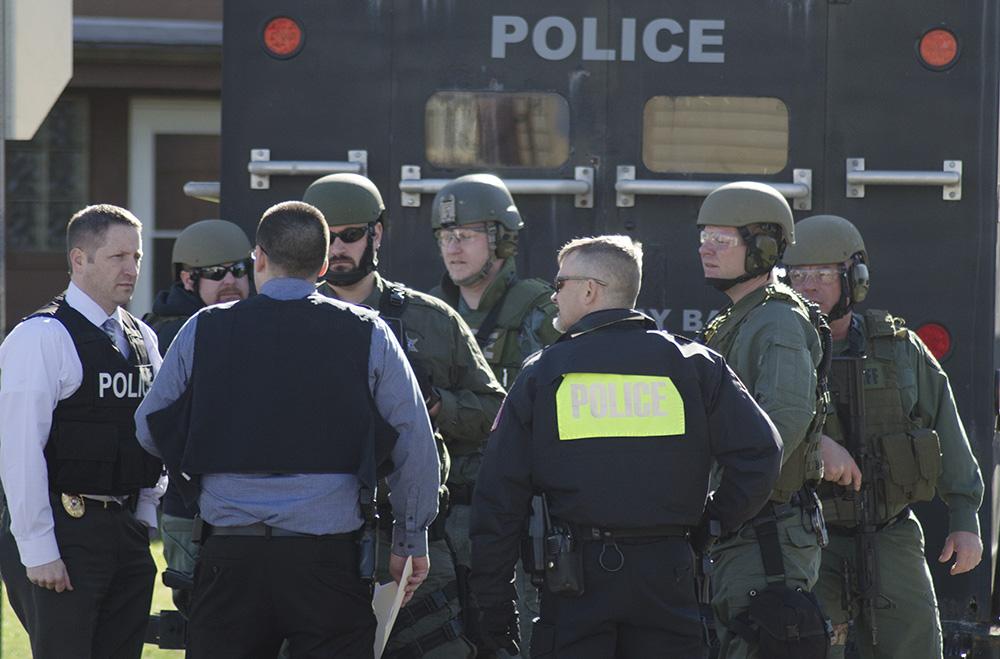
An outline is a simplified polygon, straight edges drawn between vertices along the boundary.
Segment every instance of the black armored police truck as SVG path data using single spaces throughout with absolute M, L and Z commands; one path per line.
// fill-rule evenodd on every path
M 947 370 L 987 486 L 981 514 L 985 559 L 973 572 L 952 578 L 936 558 L 948 528 L 941 501 L 920 506 L 950 656 L 997 656 L 989 640 L 1000 609 L 997 593 L 997 420 L 1000 391 L 998 280 L 998 80 L 1000 3 L 990 0 L 664 0 L 338 0 L 226 0 L 224 10 L 221 215 L 251 230 L 265 208 L 284 199 L 299 199 L 310 181 L 329 172 L 365 173 L 386 198 L 389 239 L 380 267 L 393 278 L 427 291 L 443 273 L 429 218 L 433 193 L 459 175 L 488 170 L 507 182 L 525 219 L 517 260 L 521 274 L 549 278 L 555 273 L 554 250 L 573 236 L 623 232 L 643 241 L 646 274 L 639 306 L 670 331 L 691 336 L 727 299 L 702 283 L 695 218 L 704 196 L 727 181 L 752 180 L 768 183 L 788 198 L 797 219 L 820 213 L 843 215 L 858 225 L 866 239 L 875 286 L 866 305 L 899 313 L 922 336 Z

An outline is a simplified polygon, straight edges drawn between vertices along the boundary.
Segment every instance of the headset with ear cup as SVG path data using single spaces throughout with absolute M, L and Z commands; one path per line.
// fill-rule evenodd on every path
M 849 294 L 852 304 L 863 301 L 867 296 L 870 287 L 869 270 L 860 253 L 857 253 L 851 256 L 851 265 L 846 268 L 842 282 L 844 285 L 845 292 Z
M 517 252 L 517 240 L 518 236 L 517 232 L 510 231 L 503 227 L 501 227 L 498 232 L 495 251 L 497 258 L 502 259 L 507 259 L 516 256 Z
M 751 225 L 737 227 L 741 237 L 747 247 L 744 268 L 748 275 L 755 276 L 768 272 L 779 262 L 785 242 L 774 236 L 772 232 L 780 234 L 780 226 L 765 224 L 759 224 L 759 230 L 755 232 L 750 229 Z

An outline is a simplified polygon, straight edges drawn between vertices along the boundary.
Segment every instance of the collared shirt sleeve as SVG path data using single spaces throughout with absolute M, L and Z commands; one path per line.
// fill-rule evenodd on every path
M 399 435 L 392 452 L 393 471 L 386 477 L 390 490 L 389 497 L 394 517 L 392 553 L 401 556 L 423 556 L 427 554 L 427 528 L 437 515 L 440 480 L 440 468 L 437 451 L 430 422 L 420 389 L 412 370 L 398 342 L 382 320 L 376 318 L 372 333 L 369 364 L 369 381 L 377 410 Z
M 957 409 L 948 377 L 934 357 L 914 332 L 908 332 L 909 339 L 908 352 L 916 374 L 917 397 L 916 412 L 926 426 L 937 431 L 941 445 L 942 461 L 942 470 L 937 487 L 939 495 L 949 508 L 949 532 L 966 531 L 980 535 L 978 511 L 982 503 L 984 492 L 982 475 Z
M 157 517 L 156 510 L 160 499 L 166 491 L 168 480 L 166 473 L 164 472 L 154 487 L 140 489 L 134 515 L 136 519 L 152 530 L 157 528 Z M 162 358 L 159 351 L 157 335 L 148 325 L 140 321 L 139 327 L 143 337 L 154 375 L 158 374 L 162 364 Z
M 48 490 L 48 475 L 44 453 L 52 423 L 52 413 L 60 399 L 70 396 L 81 385 L 82 369 L 70 336 L 58 320 L 35 318 L 19 324 L 0 346 L 0 474 L 11 518 L 11 529 L 17 544 L 22 563 L 27 567 L 35 567 L 60 559 Z
M 197 324 L 197 314 L 187 321 L 178 333 L 166 355 L 159 366 L 154 368 L 157 372 L 152 385 L 136 412 L 135 416 L 137 437 L 141 446 L 150 453 L 160 457 L 148 427 L 147 417 L 154 412 L 164 409 L 182 396 L 190 379 L 194 355 L 195 339 Z

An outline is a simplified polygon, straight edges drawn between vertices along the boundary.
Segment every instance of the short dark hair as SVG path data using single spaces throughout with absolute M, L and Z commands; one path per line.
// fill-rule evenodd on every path
M 130 226 L 141 232 L 142 225 L 132 212 L 124 208 L 108 204 L 98 204 L 86 207 L 74 214 L 68 222 L 66 235 L 67 245 L 67 254 L 75 248 L 79 248 L 92 257 L 93 253 L 103 245 L 108 228 L 112 225 Z
M 288 276 L 306 279 L 312 278 L 320 271 L 327 257 L 329 246 L 329 227 L 323 215 L 315 206 L 299 201 L 287 201 L 274 205 L 265 211 L 258 225 L 255 242 L 265 253 L 271 263 Z
M 599 278 L 607 281 L 609 296 L 623 307 L 631 308 L 635 306 L 641 285 L 643 252 L 641 243 L 625 235 L 602 235 L 591 237 L 577 238 L 565 244 L 558 253 L 557 260 L 561 265 L 566 258 L 573 254 L 586 261 Z

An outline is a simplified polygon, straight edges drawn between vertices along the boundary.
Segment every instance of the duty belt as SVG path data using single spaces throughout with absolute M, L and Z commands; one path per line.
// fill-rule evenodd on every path
M 736 529 L 726 534 L 719 539 L 720 543 L 728 541 L 748 526 L 758 528 L 770 522 L 777 522 L 797 514 L 803 515 L 809 522 L 810 530 L 816 535 L 818 543 L 822 548 L 828 544 L 828 531 L 822 516 L 822 509 L 814 491 L 805 488 L 794 493 L 788 503 L 767 502 L 755 516 Z
M 357 540 L 357 531 L 332 534 L 311 534 L 293 531 L 271 526 L 259 522 L 250 525 L 234 526 L 213 526 L 206 524 L 205 538 L 213 536 L 262 537 L 266 538 L 281 537 L 308 538 L 330 540 Z
M 830 523 L 828 529 L 831 534 L 844 537 L 853 537 L 858 533 L 857 525 L 851 526 L 844 526 L 834 523 Z M 898 514 L 883 522 L 876 525 L 876 531 L 881 531 L 907 519 L 910 513 L 910 509 L 908 505 Z
M 658 525 L 656 526 L 625 528 L 607 528 L 587 526 L 576 526 L 577 536 L 581 541 L 591 540 L 597 541 L 639 539 L 674 538 L 687 538 L 691 527 L 680 525 Z

